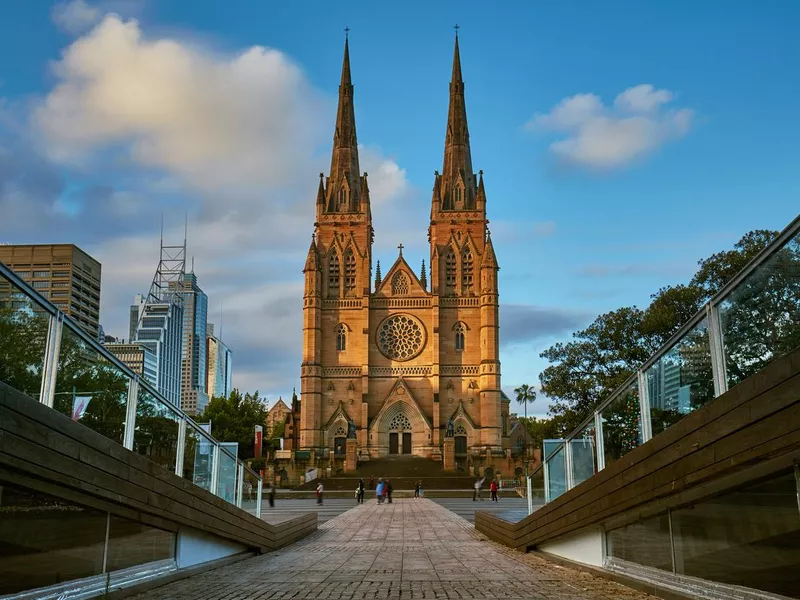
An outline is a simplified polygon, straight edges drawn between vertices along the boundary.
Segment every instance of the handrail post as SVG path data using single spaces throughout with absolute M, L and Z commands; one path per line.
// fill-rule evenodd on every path
M 50 408 L 54 408 L 54 398 L 57 381 L 58 365 L 63 328 L 63 321 L 64 315 L 60 311 L 50 315 L 45 353 L 43 363 L 41 384 L 39 401 Z
M 126 449 L 133 450 L 136 419 L 136 414 L 138 399 L 139 376 L 135 376 L 129 380 L 128 395 L 126 406 L 126 420 L 123 441 L 123 445 Z
M 652 426 L 650 410 L 649 387 L 648 389 L 646 373 L 642 370 L 638 370 L 637 374 L 639 393 L 639 398 L 642 438 L 642 444 L 648 442 L 652 437 Z
M 180 477 L 183 477 L 183 467 L 185 448 L 185 443 L 187 427 L 187 418 L 184 416 L 179 423 L 177 442 L 176 455 L 175 474 Z
M 710 302 L 706 306 L 706 315 L 708 326 L 709 344 L 715 397 L 722 395 L 728 389 L 724 347 L 724 340 L 722 332 L 718 306 Z

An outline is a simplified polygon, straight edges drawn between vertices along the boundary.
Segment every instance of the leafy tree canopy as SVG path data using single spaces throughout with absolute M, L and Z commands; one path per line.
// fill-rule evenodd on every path
M 264 425 L 268 411 L 264 403 L 260 400 L 258 392 L 241 394 L 238 389 L 233 389 L 228 398 L 222 397 L 215 397 L 210 400 L 203 414 L 199 419 L 201 422 L 210 420 L 212 424 L 212 434 L 219 440 L 225 442 L 239 442 L 239 458 L 245 459 L 254 457 L 254 433 L 256 425 Z

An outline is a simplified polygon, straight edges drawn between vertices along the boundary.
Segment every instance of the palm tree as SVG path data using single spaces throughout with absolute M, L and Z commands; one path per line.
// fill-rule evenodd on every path
M 532 385 L 523 384 L 514 389 L 517 401 L 523 404 L 525 413 L 525 421 L 524 425 L 525 439 L 524 453 L 525 471 L 526 478 L 528 474 L 528 458 L 527 449 L 528 441 L 527 418 L 527 405 L 535 401 L 536 397 L 536 392 Z

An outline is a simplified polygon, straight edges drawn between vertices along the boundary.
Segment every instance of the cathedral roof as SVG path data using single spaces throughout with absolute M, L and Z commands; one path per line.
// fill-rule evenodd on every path
M 412 268 L 408 264 L 402 254 L 401 248 L 398 257 L 393 265 L 383 277 L 381 283 L 376 287 L 375 292 L 387 295 L 393 295 L 392 290 L 392 283 L 396 273 L 401 271 L 407 274 L 410 278 L 410 283 L 408 291 L 405 295 L 413 296 L 423 294 L 427 295 L 427 290 L 422 284 Z

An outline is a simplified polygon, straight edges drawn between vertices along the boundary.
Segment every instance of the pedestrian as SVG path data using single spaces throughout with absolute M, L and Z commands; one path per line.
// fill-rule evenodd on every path
M 363 478 L 359 480 L 358 491 L 358 503 L 364 504 L 364 501 L 365 487 Z
M 485 478 L 484 478 L 476 480 L 474 487 L 473 501 L 479 500 L 480 498 L 480 492 Z
M 419 481 L 415 483 L 414 492 L 414 499 L 417 499 L 419 496 L 420 485 Z
M 384 485 L 383 481 L 384 480 L 380 479 L 375 490 L 376 492 L 376 498 L 377 504 L 383 504 Z
M 498 490 L 499 488 L 497 480 L 493 480 L 490 485 L 491 499 L 492 501 L 497 502 L 499 501 L 498 496 Z
M 323 496 L 324 488 L 322 482 L 320 481 L 316 489 L 317 502 L 318 506 L 323 504 Z
M 421 499 L 424 495 L 424 492 L 421 480 L 418 482 L 419 490 L 419 496 Z
M 392 493 L 393 489 L 391 483 L 389 479 L 387 479 L 386 484 L 386 494 L 388 501 L 388 503 L 392 504 Z
M 268 497 L 269 505 L 270 507 L 274 507 L 275 495 L 276 492 L 274 480 L 271 484 L 271 485 Z
M 375 489 L 375 486 L 374 475 L 372 475 L 370 476 L 369 485 L 369 489 L 371 490 Z

